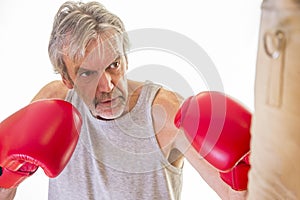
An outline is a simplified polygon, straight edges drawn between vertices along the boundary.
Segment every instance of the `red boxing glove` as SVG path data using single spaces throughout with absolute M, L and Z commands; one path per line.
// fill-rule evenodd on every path
M 60 174 L 70 159 L 78 141 L 80 131 L 82 123 L 81 115 L 72 104 L 62 100 L 56 100 L 40 100 L 32 103 L 13 114 L 0 123 L 0 129 L 0 168 L 0 188 L 15 188 L 26 178 L 30 176 L 37 170 L 39 166 L 44 170 L 45 174 L 51 178 L 55 177 Z
M 220 171 L 220 175 L 222 179 L 235 190 L 243 190 L 247 189 L 248 177 L 248 172 L 250 168 L 249 158 L 250 146 L 250 135 L 251 113 L 238 103 L 227 96 L 219 92 L 207 91 L 187 99 L 183 104 L 177 113 L 174 122 L 177 127 L 183 129 L 188 139 L 199 154 L 207 160 L 213 166 Z

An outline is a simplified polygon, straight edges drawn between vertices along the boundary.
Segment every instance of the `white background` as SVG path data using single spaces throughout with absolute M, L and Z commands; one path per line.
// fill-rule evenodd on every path
M 261 0 L 229 0 L 225 1 L 217 0 L 197 0 L 193 1 L 159 0 L 144 1 L 140 0 L 123 1 L 119 0 L 102 0 L 101 2 L 110 10 L 119 16 L 125 24 L 128 31 L 141 28 L 162 28 L 172 30 L 184 35 L 193 40 L 205 50 L 214 63 L 222 80 L 225 92 L 238 99 L 251 110 L 253 110 L 254 96 L 254 82 L 259 29 Z M 14 112 L 28 104 L 41 87 L 53 79 L 60 79 L 59 75 L 54 74 L 48 58 L 47 48 L 54 15 L 59 7 L 64 1 L 60 0 L 25 0 L 0 0 L 0 89 L 1 93 L 0 116 L 1 121 Z M 196 171 L 186 162 L 184 169 L 184 178 L 182 200 L 207 199 L 211 200 L 218 199 L 216 195 L 203 181 Z M 47 199 L 47 193 L 48 179 L 40 169 L 36 174 L 22 183 L 19 188 L 15 199 L 19 200 L 23 199 L 40 200 Z M 169 63 L 173 64 L 172 60 L 179 59 L 171 56 L 156 55 L 154 51 L 151 56 L 135 55 L 145 64 L 153 62 L 157 64 L 167 65 L 167 57 L 171 57 Z M 196 93 L 201 90 L 196 84 L 193 88 Z M 193 79 L 191 74 L 191 78 L 184 77 L 189 80 Z M 129 69 L 131 63 L 129 59 Z

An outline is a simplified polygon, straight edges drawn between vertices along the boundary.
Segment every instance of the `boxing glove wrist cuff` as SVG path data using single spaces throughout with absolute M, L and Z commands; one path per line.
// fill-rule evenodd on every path
M 32 175 L 38 168 L 38 167 L 32 172 L 12 171 L 8 169 L 0 167 L 2 168 L 2 172 L 1 177 L 0 175 L 1 181 L 0 188 L 7 188 L 5 189 L 11 188 L 15 188 L 25 179 Z

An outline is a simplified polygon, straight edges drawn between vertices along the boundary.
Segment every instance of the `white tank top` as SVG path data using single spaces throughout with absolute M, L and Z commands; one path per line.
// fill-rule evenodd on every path
M 94 118 L 86 106 L 78 96 L 74 90 L 69 90 L 66 100 L 76 106 L 83 117 L 83 124 L 79 141 L 69 163 L 60 175 L 56 178 L 50 179 L 48 200 L 53 200 L 179 200 L 182 187 L 182 170 L 171 165 L 167 160 L 161 150 L 156 139 L 151 114 L 151 108 L 153 100 L 160 86 L 146 81 L 136 105 L 130 112 L 117 119 L 109 121 L 104 121 Z

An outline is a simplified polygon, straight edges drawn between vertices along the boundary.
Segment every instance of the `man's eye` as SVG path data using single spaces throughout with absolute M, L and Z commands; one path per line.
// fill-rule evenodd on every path
M 84 77 L 90 77 L 90 76 L 95 74 L 97 72 L 91 71 L 86 71 L 79 74 L 81 75 L 79 76 Z
M 110 67 L 108 68 L 113 69 L 117 69 L 120 65 L 120 63 L 118 62 L 114 62 L 108 66 Z

